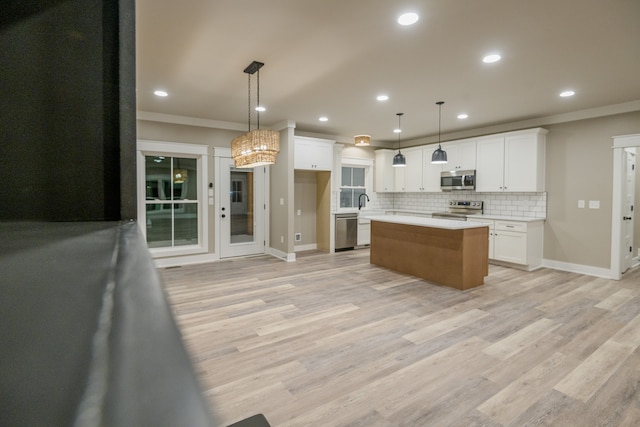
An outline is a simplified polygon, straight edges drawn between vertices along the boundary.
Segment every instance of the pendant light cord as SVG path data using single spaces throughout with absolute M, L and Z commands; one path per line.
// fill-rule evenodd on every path
M 260 72 L 258 68 L 257 75 L 257 94 L 256 109 L 257 125 L 257 129 L 261 128 L 260 127 L 260 109 L 259 111 L 260 103 L 260 80 L 259 76 Z
M 398 119 L 398 151 L 400 154 L 401 147 L 400 149 L 401 131 L 401 115 L 402 117 L 403 113 L 397 113 Z
M 439 108 L 439 118 L 438 137 L 439 149 L 441 149 L 441 110 L 442 106 L 444 103 L 444 101 L 440 101 L 435 104 L 438 104 Z
M 248 132 L 252 131 L 251 130 L 251 74 L 247 72 L 248 78 Z

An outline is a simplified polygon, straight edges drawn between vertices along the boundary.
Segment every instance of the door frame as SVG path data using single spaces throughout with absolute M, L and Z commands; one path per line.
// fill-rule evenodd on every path
M 623 197 L 622 193 L 624 168 L 623 161 L 623 152 L 625 148 L 636 147 L 640 147 L 640 134 L 632 134 L 612 137 L 613 141 L 613 177 L 612 200 L 611 250 L 610 271 L 611 279 L 620 280 L 622 275 L 622 268 L 623 256 L 621 252 L 621 243 L 623 238 L 622 215 L 622 209 Z
M 222 168 L 221 159 L 231 159 L 231 148 L 225 148 L 215 147 L 213 150 L 215 175 L 214 188 L 214 202 L 211 211 L 213 216 L 214 230 L 215 234 L 214 243 L 214 248 L 217 259 L 225 259 L 221 257 L 221 246 L 222 232 L 220 212 L 218 210 L 221 205 L 222 194 L 225 190 L 221 188 L 220 175 Z M 265 166 L 264 181 L 264 206 L 262 219 L 263 238 L 264 242 L 262 254 L 268 253 L 268 243 L 270 240 L 269 228 L 270 220 L 270 207 L 269 203 L 270 197 L 270 168 Z

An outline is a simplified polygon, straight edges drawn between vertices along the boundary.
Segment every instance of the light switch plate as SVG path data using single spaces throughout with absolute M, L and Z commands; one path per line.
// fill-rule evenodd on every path
M 599 209 L 600 207 L 600 201 L 598 200 L 589 200 L 589 208 L 592 209 Z
M 585 200 L 578 200 L 578 208 L 585 208 Z

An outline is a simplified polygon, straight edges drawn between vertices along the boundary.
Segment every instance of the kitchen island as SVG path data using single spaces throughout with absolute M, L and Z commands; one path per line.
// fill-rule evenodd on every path
M 397 215 L 371 216 L 371 238 L 370 263 L 404 273 L 416 276 L 431 282 L 463 290 L 482 285 L 488 273 L 488 260 L 489 230 L 486 225 L 464 221 Z

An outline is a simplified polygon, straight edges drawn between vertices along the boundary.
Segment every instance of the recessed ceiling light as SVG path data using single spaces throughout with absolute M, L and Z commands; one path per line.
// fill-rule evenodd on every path
M 329 120 L 328 117 L 324 116 L 323 116 L 319 118 L 319 121 L 323 122 L 327 122 Z
M 166 91 L 162 90 L 155 90 L 154 93 L 156 96 L 163 97 L 167 97 L 168 95 L 168 93 Z
M 263 112 L 267 110 L 266 109 L 264 106 L 257 106 L 256 105 L 255 110 L 259 112 Z
M 375 98 L 379 101 L 387 101 L 389 98 L 389 96 L 387 95 L 379 95 Z
M 484 63 L 493 63 L 497 62 L 501 60 L 501 55 L 500 55 L 496 53 L 494 54 L 490 54 L 484 57 L 483 60 Z
M 401 129 L 397 128 L 392 131 L 395 133 L 401 133 L 402 131 Z
M 571 90 L 565 90 L 558 95 L 561 97 L 570 97 L 575 95 L 575 91 Z
M 410 13 L 405 13 L 399 16 L 398 20 L 396 21 L 401 25 L 406 26 L 411 25 L 417 22 L 419 18 L 417 14 L 413 12 L 408 12 Z
M 466 119 L 468 118 L 468 114 L 465 113 L 461 113 L 457 115 L 457 118 L 460 119 Z

